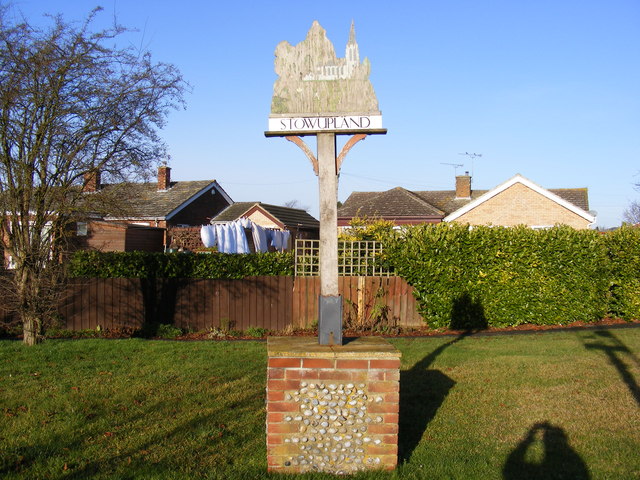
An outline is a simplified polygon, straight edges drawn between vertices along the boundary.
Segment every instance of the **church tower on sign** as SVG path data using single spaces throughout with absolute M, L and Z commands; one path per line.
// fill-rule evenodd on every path
M 339 114 L 380 115 L 377 98 L 369 80 L 370 64 L 366 57 L 361 63 L 354 22 L 352 22 L 344 58 L 338 58 L 332 43 L 327 39 L 325 30 L 315 20 L 305 39 L 294 47 L 287 41 L 280 42 L 276 48 L 275 70 L 278 75 L 274 88 L 270 117 L 298 115 L 303 116 L 314 116 L 328 114 Z
M 345 49 L 345 58 L 340 58 L 330 59 L 327 63 L 316 66 L 316 70 L 308 74 L 304 77 L 304 81 L 320 81 L 348 79 L 353 78 L 360 64 L 359 48 L 356 39 L 354 22 L 352 21 L 349 39 Z

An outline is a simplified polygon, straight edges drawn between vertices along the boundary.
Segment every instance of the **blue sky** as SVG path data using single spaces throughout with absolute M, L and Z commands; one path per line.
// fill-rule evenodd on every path
M 473 189 L 490 189 L 518 173 L 547 188 L 589 187 L 591 209 L 597 211 L 599 227 L 619 226 L 624 209 L 640 195 L 634 184 L 640 182 L 640 4 L 637 0 L 435 1 L 305 1 L 249 2 L 134 0 L 16 0 L 12 3 L 31 21 L 41 22 L 43 12 L 62 13 L 67 20 L 80 20 L 96 5 L 105 7 L 96 24 L 110 21 L 115 15 L 121 24 L 139 30 L 126 36 L 126 41 L 151 51 L 155 60 L 176 64 L 192 87 L 186 110 L 172 113 L 162 135 L 169 147 L 173 180 L 216 179 L 235 201 L 260 201 L 279 204 L 295 199 L 317 217 L 319 188 L 310 164 L 299 148 L 281 138 L 264 138 L 275 76 L 273 65 L 275 47 L 283 39 L 295 44 L 303 40 L 314 19 L 320 22 L 341 57 L 348 38 L 350 23 L 354 19 L 361 57 L 370 58 L 372 79 L 388 135 L 370 137 L 353 147 L 343 165 L 338 198 L 344 201 L 352 191 L 380 191 L 399 186 L 414 190 L 453 189 L 455 164 L 464 164 L 456 173 L 473 170 Z M 482 154 L 473 164 L 464 152 Z M 316 141 L 307 137 L 314 150 Z

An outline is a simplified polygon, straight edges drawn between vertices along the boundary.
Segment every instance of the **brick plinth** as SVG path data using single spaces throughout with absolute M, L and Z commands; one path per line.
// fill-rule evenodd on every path
M 399 381 L 400 353 L 386 340 L 376 337 L 359 338 L 340 346 L 318 345 L 317 339 L 305 337 L 270 337 L 268 341 L 267 402 L 267 444 L 268 466 L 269 471 L 290 472 L 321 471 L 339 474 L 371 469 L 394 469 L 397 464 L 399 398 Z

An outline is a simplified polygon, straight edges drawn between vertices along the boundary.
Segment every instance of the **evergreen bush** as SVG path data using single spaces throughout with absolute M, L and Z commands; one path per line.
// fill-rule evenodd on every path
M 621 228 L 604 234 L 603 238 L 608 250 L 610 265 L 610 289 L 611 293 L 610 304 L 610 313 L 614 315 L 627 320 L 640 318 L 640 228 L 624 226 Z
M 288 252 L 279 253 L 230 254 L 211 253 L 207 254 L 128 252 L 76 251 L 72 256 L 69 265 L 69 272 L 72 277 L 99 278 L 189 278 L 212 279 L 240 279 L 250 276 L 293 276 L 293 254 Z
M 536 324 L 564 324 L 576 321 L 593 321 L 601 319 L 607 313 L 608 281 L 608 258 L 605 244 L 596 231 L 577 231 L 568 227 L 559 227 L 538 231 L 525 227 L 509 228 L 476 227 L 470 228 L 464 225 L 444 223 L 437 225 L 422 225 L 405 229 L 387 241 L 386 258 L 399 275 L 403 277 L 414 287 L 421 315 L 431 327 L 478 328 L 489 326 L 512 326 L 525 323 Z

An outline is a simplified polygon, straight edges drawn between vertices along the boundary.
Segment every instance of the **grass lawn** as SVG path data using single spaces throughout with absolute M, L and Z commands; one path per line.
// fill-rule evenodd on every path
M 262 342 L 189 342 L 91 339 L 87 340 L 50 340 L 32 349 L 14 341 L 0 341 L 0 477 L 10 479 L 70 478 L 136 479 L 245 478 L 291 478 L 266 474 L 265 409 L 266 344 Z M 400 465 L 395 472 L 369 472 L 353 478 L 450 479 L 640 479 L 640 328 L 628 329 L 507 335 L 393 339 L 392 343 L 403 353 L 401 378 Z M 334 478 L 308 474 L 303 478 Z

